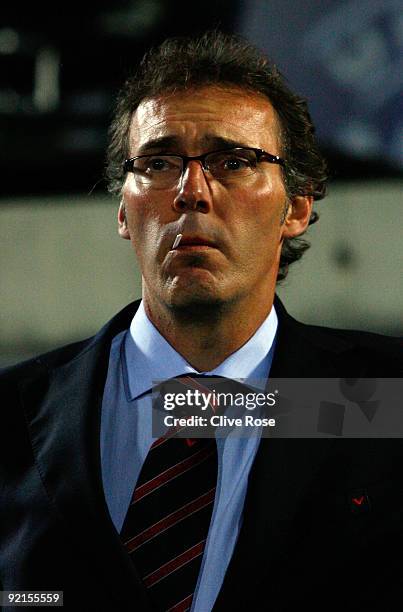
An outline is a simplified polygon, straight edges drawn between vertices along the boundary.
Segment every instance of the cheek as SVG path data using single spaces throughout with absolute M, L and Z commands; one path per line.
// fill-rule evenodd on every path
M 126 212 L 130 235 L 135 247 L 137 245 L 155 242 L 160 232 L 161 223 L 160 222 L 158 211 L 149 193 L 139 190 L 134 187 L 125 187 L 123 191 L 123 196 L 126 206 Z
M 251 189 L 245 189 L 239 193 L 239 208 L 243 211 L 244 221 L 244 227 L 247 228 L 249 233 L 256 233 L 256 235 L 261 237 L 265 236 L 273 238 L 275 236 L 281 237 L 281 220 L 286 200 L 285 190 L 282 185 L 266 180 L 264 185 L 256 185 L 253 189 L 253 197 L 251 197 Z

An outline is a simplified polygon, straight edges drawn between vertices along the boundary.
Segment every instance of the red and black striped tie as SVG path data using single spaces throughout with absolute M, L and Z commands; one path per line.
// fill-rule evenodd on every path
M 199 573 L 214 504 L 217 476 L 217 450 L 215 438 L 179 438 L 172 436 L 158 438 L 151 446 L 139 476 L 121 532 L 121 538 L 139 573 L 148 590 L 151 601 L 159 612 L 184 612 L 190 609 Z M 195 378 L 180 377 L 181 383 L 208 392 Z

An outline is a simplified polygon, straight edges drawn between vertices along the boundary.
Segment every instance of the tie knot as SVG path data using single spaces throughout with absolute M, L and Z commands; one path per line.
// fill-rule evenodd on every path
M 225 377 L 195 374 L 185 374 L 165 381 L 154 388 L 153 417 L 153 436 L 157 437 L 174 435 L 187 438 L 211 438 L 216 436 L 216 428 L 220 430 L 220 438 L 223 434 L 227 434 L 235 427 L 239 427 L 246 412 L 247 403 L 254 390 L 240 381 L 230 379 Z
M 186 390 L 190 390 L 192 393 L 187 393 L 188 403 L 199 400 L 196 405 L 200 406 L 200 405 L 204 406 L 204 409 L 211 409 L 212 413 L 216 413 L 218 407 L 218 403 L 215 395 L 217 383 L 222 378 L 217 376 L 210 376 L 194 374 L 190 375 L 185 375 L 187 374 L 175 378 Z

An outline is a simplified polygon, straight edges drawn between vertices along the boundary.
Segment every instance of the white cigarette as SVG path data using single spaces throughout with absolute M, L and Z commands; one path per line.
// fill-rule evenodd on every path
M 172 247 L 172 250 L 174 250 L 179 244 L 182 237 L 182 234 L 178 234 L 176 237 Z

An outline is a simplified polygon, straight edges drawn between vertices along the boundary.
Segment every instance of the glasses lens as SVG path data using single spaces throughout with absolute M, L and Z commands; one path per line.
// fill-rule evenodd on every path
M 249 149 L 241 149 L 239 148 L 226 151 L 214 152 L 206 157 L 205 165 L 215 178 L 222 179 L 241 178 L 253 174 L 257 166 L 257 158 L 255 152 Z
M 183 162 L 180 157 L 169 155 L 154 155 L 152 156 L 143 156 L 133 161 L 133 168 L 134 176 L 139 183 L 148 184 L 154 188 L 165 187 L 172 185 L 179 179 L 182 173 Z

